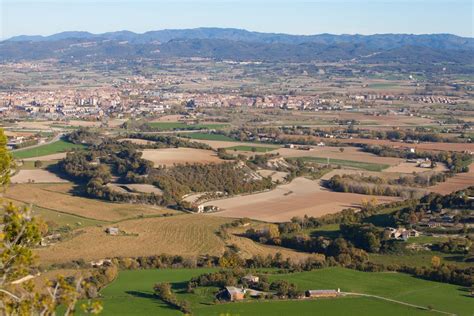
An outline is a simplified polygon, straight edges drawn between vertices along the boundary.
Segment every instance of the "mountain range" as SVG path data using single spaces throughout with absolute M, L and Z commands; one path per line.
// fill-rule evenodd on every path
M 316 35 L 293 35 L 277 33 L 263 33 L 231 28 L 199 28 L 195 29 L 169 30 L 152 31 L 140 34 L 128 31 L 122 31 L 97 34 L 86 32 L 64 32 L 48 36 L 16 36 L 0 43 L 0 59 L 5 60 L 15 60 L 53 58 L 64 59 L 86 59 L 91 56 L 96 59 L 107 58 L 138 58 L 201 57 L 219 59 L 302 62 L 317 61 L 359 60 L 363 62 L 446 63 L 470 64 L 474 63 L 474 38 L 461 37 L 449 34 L 427 34 L 423 35 L 403 34 L 343 35 L 322 34 Z

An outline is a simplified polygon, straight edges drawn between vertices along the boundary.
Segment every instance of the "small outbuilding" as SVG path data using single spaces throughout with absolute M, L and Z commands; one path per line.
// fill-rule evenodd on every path
M 258 276 L 250 275 L 251 274 L 247 275 L 243 277 L 242 276 L 242 280 L 247 282 L 248 283 L 257 283 L 259 282 L 259 278 Z
M 228 300 L 233 301 L 238 301 L 243 300 L 245 295 L 245 291 L 243 288 L 239 288 L 232 286 L 228 286 L 226 287 L 225 288 L 225 292 L 224 294 Z
M 323 298 L 336 297 L 340 295 L 340 290 L 339 288 L 336 290 L 307 290 L 305 293 L 306 297 L 313 298 Z
M 105 231 L 107 234 L 112 235 L 118 235 L 119 233 L 119 228 L 117 227 L 107 227 Z

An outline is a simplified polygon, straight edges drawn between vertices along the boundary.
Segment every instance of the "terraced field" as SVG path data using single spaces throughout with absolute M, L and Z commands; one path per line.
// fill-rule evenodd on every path
M 60 184 L 19 184 L 11 185 L 6 192 L 5 197 L 12 200 L 28 204 L 32 204 L 40 207 L 91 219 L 106 221 L 116 221 L 136 217 L 142 215 L 160 215 L 171 211 L 156 207 L 132 204 L 108 202 L 71 195 L 74 186 L 70 183 L 62 183 Z
M 215 233 L 219 226 L 229 220 L 224 219 L 207 217 L 197 215 L 178 215 L 173 217 L 146 218 L 121 222 L 113 225 L 126 233 L 122 236 L 111 236 L 106 234 L 103 227 L 88 227 L 83 229 L 81 234 L 73 238 L 55 245 L 37 251 L 41 262 L 49 263 L 58 262 L 65 262 L 81 258 L 87 261 L 119 256 L 126 257 L 149 256 L 163 253 L 175 255 L 192 256 L 203 254 L 219 255 L 224 252 L 225 244 Z

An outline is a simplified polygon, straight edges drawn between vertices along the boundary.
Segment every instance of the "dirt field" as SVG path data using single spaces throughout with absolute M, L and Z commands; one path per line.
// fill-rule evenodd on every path
M 179 121 L 179 120 L 184 118 L 184 116 L 182 115 L 165 115 L 163 116 L 153 120 L 152 122 L 175 122 Z
M 30 158 L 22 159 L 25 161 L 37 161 L 37 160 L 41 161 L 45 161 L 60 160 L 66 157 L 67 153 L 65 152 L 61 153 L 58 153 L 42 156 Z
M 444 182 L 428 188 L 430 191 L 441 194 L 448 194 L 456 191 L 461 190 L 470 186 L 474 186 L 474 162 L 469 167 L 469 173 L 461 173 L 457 174 L 453 177 L 449 178 L 448 180 Z
M 120 143 L 121 142 L 127 141 L 130 142 L 134 144 L 141 145 L 146 145 L 154 142 L 142 139 L 128 138 L 122 138 L 124 139 L 119 139 Z
M 72 196 L 69 192 L 74 187 L 69 182 L 62 184 L 17 184 L 11 185 L 5 193 L 5 197 L 21 202 L 34 204 L 41 207 L 88 218 L 107 221 L 114 221 L 136 217 L 140 215 L 157 215 L 165 213 L 173 213 L 173 210 L 165 210 L 157 207 L 122 203 L 113 203 L 76 196 Z
M 210 146 L 214 149 L 222 148 L 226 148 L 238 146 L 243 146 L 262 147 L 272 147 L 279 148 L 280 146 L 268 144 L 260 144 L 245 142 L 222 141 L 214 140 L 202 140 L 190 139 L 190 141 L 202 143 L 206 144 Z
M 69 181 L 60 178 L 53 173 L 43 169 L 34 169 L 32 170 L 20 170 L 16 175 L 11 178 L 11 183 L 66 183 Z
M 286 148 L 282 148 L 277 150 L 271 153 L 279 153 L 281 157 L 289 158 L 292 157 L 316 157 L 325 158 L 346 160 L 362 162 L 383 164 L 394 165 L 398 164 L 403 160 L 399 158 L 387 157 L 380 157 L 370 153 L 364 152 L 360 149 L 356 147 L 344 147 L 344 151 L 342 153 L 339 149 L 339 147 L 333 147 L 326 146 L 322 147 L 316 147 L 310 151 Z
M 425 143 L 413 144 L 397 142 L 393 142 L 389 140 L 363 139 L 358 138 L 352 139 L 331 139 L 331 142 L 336 142 L 348 144 L 353 144 L 358 143 L 362 144 L 381 145 L 388 146 L 397 148 L 414 148 L 420 151 L 452 151 L 463 152 L 467 150 L 474 152 L 474 143 L 440 143 L 442 142 L 434 143 Z M 302 137 L 310 139 L 317 141 L 328 141 L 328 139 L 314 136 L 300 136 L 286 135 L 285 138 L 290 139 L 297 139 Z
M 405 161 L 395 166 L 390 167 L 384 170 L 384 172 L 389 173 L 408 173 L 410 174 L 414 172 L 419 173 L 428 171 L 443 172 L 448 170 L 446 166 L 445 165 L 440 163 L 434 168 L 433 169 L 429 168 L 423 168 L 419 167 L 414 163 L 410 163 Z
M 133 191 L 141 192 L 146 193 L 150 193 L 161 194 L 163 193 L 162 190 L 161 190 L 153 185 L 147 184 L 127 184 L 126 187 Z
M 67 261 L 82 258 L 87 261 L 96 259 L 119 256 L 128 257 L 154 255 L 164 253 L 168 254 L 193 255 L 204 253 L 217 255 L 224 251 L 224 242 L 213 232 L 221 224 L 226 223 L 226 219 L 216 218 L 207 218 L 197 215 L 181 215 L 173 217 L 132 220 L 113 225 L 130 235 L 126 236 L 109 236 L 104 231 L 105 227 L 90 227 L 83 229 L 83 233 L 72 239 L 47 248 L 38 250 L 41 262 L 50 262 Z
M 165 148 L 163 149 L 148 149 L 143 151 L 143 158 L 149 160 L 153 162 L 155 166 L 163 165 L 168 166 L 172 166 L 173 164 L 194 163 L 218 163 L 224 161 L 217 157 L 216 153 L 210 150 L 206 150 L 189 148 Z
M 226 199 L 206 202 L 202 205 L 214 205 L 223 210 L 211 215 L 236 218 L 248 217 L 254 219 L 272 222 L 279 222 L 288 221 L 293 217 L 307 215 L 316 217 L 324 215 L 338 212 L 346 208 L 358 208 L 364 199 L 369 200 L 373 196 L 348 193 L 331 192 L 322 187 L 318 181 L 313 181 L 303 178 L 297 178 L 289 184 L 282 185 L 271 191 L 243 196 L 238 196 Z M 381 203 L 398 200 L 396 197 L 375 197 Z
M 104 231 L 105 227 L 89 227 L 82 229 L 82 233 L 73 238 L 47 248 L 43 248 L 36 251 L 40 258 L 40 262 L 45 263 L 65 262 L 81 258 L 88 261 L 117 256 L 130 257 L 155 255 L 164 253 L 172 255 L 183 255 L 183 256 L 204 254 L 219 255 L 225 251 L 226 242 L 215 234 L 220 225 L 230 220 L 222 218 L 188 214 L 170 217 L 130 220 L 114 225 L 127 234 L 122 236 L 109 236 Z M 238 243 L 244 254 L 259 254 L 266 255 L 272 253 L 281 252 L 285 257 L 295 256 L 296 252 L 287 250 L 281 248 L 258 245 L 251 241 L 240 237 L 231 237 L 231 242 Z
M 4 130 L 5 135 L 8 137 L 19 137 L 17 136 L 29 137 L 35 135 L 35 133 L 31 132 L 22 132 L 16 131 Z
M 44 121 L 21 121 L 16 124 L 18 128 L 30 129 L 37 130 L 44 130 L 51 129 L 50 125 L 56 123 L 62 123 L 64 122 Z
M 270 176 L 274 182 L 278 181 L 283 182 L 285 178 L 288 174 L 287 172 L 281 172 L 270 170 L 259 170 L 257 171 L 261 176 L 266 177 Z

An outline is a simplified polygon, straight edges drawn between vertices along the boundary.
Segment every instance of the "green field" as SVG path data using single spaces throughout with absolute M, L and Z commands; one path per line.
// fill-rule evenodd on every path
M 379 172 L 389 167 L 389 165 L 385 164 L 379 164 L 362 162 L 346 160 L 336 159 L 329 159 L 329 164 L 342 166 L 343 167 L 350 167 L 370 171 L 374 171 Z M 323 164 L 327 164 L 328 160 L 327 158 L 317 157 L 302 157 L 297 159 L 302 159 L 306 161 L 314 162 Z M 292 158 L 295 159 L 297 158 Z
M 203 133 L 198 132 L 194 133 L 188 133 L 177 136 L 193 139 L 202 140 L 206 140 L 225 141 L 236 141 L 236 140 L 232 138 L 225 135 L 217 134 Z
M 163 302 L 154 297 L 152 288 L 155 283 L 160 282 L 172 282 L 174 290 L 185 288 L 185 282 L 191 278 L 198 275 L 215 271 L 215 269 L 164 269 L 162 270 L 146 270 L 124 271 L 120 272 L 118 279 L 111 284 L 102 291 L 104 311 L 101 315 L 183 315 L 180 312 L 168 306 Z
M 468 296 L 468 292 L 459 286 L 423 280 L 405 274 L 386 272 L 379 273 L 363 272 L 340 268 L 329 268 L 320 270 L 282 275 L 271 275 L 269 280 L 276 279 L 284 279 L 296 283 L 300 289 L 309 289 L 313 288 L 322 289 L 330 289 L 339 288 L 343 291 L 376 295 L 404 302 L 426 307 L 430 306 L 436 309 L 460 315 L 472 315 L 474 301 Z
M 463 255 L 450 254 L 437 251 L 429 250 L 425 250 L 421 251 L 411 251 L 406 253 L 396 254 L 369 254 L 369 260 L 372 262 L 387 265 L 393 264 L 401 266 L 402 265 L 406 265 L 416 267 L 431 266 L 431 260 L 433 256 L 437 256 L 441 258 L 442 263 L 453 265 L 461 267 L 467 267 L 472 266 L 472 263 L 463 261 L 464 257 Z
M 181 129 L 186 130 L 191 130 L 212 129 L 220 129 L 224 128 L 229 125 L 225 124 L 200 124 L 190 125 L 180 122 L 149 122 L 148 125 L 153 128 L 159 130 L 177 130 Z
M 170 282 L 179 299 L 189 300 L 194 315 L 313 315 L 317 312 L 322 315 L 342 315 L 350 313 L 356 315 L 427 315 L 428 311 L 376 298 L 351 296 L 346 298 L 293 301 L 258 301 L 214 304 L 214 294 L 217 288 L 197 288 L 193 294 L 185 292 L 186 283 L 191 277 L 217 270 L 215 269 L 163 269 L 159 270 L 145 270 L 121 271 L 118 278 L 101 292 L 104 305 L 103 315 L 182 315 L 180 313 L 152 295 L 153 284 L 160 282 Z M 328 268 L 307 272 L 284 274 L 268 274 L 271 280 L 284 279 L 296 283 L 301 290 L 310 289 L 331 289 L 340 288 L 344 291 L 376 295 L 421 306 L 431 306 L 432 308 L 461 315 L 472 315 L 472 298 L 468 297 L 468 292 L 458 286 L 422 280 L 401 273 L 376 273 L 362 272 L 341 268 Z
M 242 316 L 249 315 L 266 315 L 270 316 L 277 315 L 287 316 L 294 315 L 310 316 L 317 315 L 352 315 L 356 316 L 377 315 L 391 316 L 412 315 L 433 315 L 433 313 L 393 303 L 387 302 L 372 298 L 366 298 L 347 297 L 336 299 L 328 299 L 297 301 L 270 301 L 260 302 L 223 304 L 201 307 L 195 311 L 195 315 L 238 315 Z
M 252 146 L 240 145 L 238 146 L 229 147 L 225 148 L 225 149 L 229 151 L 235 150 L 236 151 L 247 151 L 251 152 L 253 151 L 261 153 L 264 152 L 269 152 L 274 150 L 278 148 L 277 147 L 273 147 L 257 146 Z
M 85 147 L 82 145 L 75 144 L 62 140 L 58 140 L 58 141 L 48 144 L 28 149 L 19 150 L 12 153 L 15 159 L 24 159 L 36 157 L 44 156 L 57 153 L 69 151 L 76 148 L 80 149 Z
M 373 83 L 368 85 L 368 88 L 379 89 L 387 89 L 392 88 L 399 87 L 401 86 L 397 83 Z

